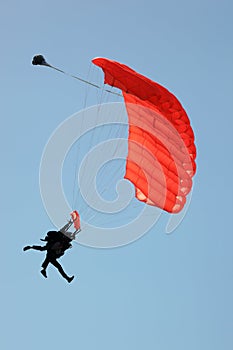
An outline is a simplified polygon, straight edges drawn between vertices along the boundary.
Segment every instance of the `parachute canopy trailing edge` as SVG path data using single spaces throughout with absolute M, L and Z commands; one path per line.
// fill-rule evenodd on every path
M 125 178 L 131 181 L 135 187 L 135 195 L 137 199 L 151 205 L 153 205 L 172 213 L 177 213 L 181 211 L 185 204 L 187 195 L 190 191 L 192 187 L 192 178 L 195 174 L 196 168 L 195 160 L 196 156 L 196 148 L 194 142 L 194 134 L 188 117 L 183 107 L 176 97 L 164 87 L 140 74 L 123 64 L 104 58 L 96 58 L 91 61 L 103 70 L 104 74 L 104 82 L 109 85 L 118 88 L 122 91 L 127 111 L 129 124 L 128 147 L 128 152 L 126 166 Z

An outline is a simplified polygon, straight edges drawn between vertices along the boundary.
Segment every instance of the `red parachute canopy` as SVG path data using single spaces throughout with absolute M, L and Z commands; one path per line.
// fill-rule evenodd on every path
M 172 213 L 177 213 L 181 211 L 185 204 L 186 200 L 186 196 L 190 191 L 192 187 L 192 178 L 195 174 L 196 168 L 195 160 L 196 156 L 196 150 L 194 142 L 194 134 L 188 117 L 181 104 L 176 97 L 165 88 L 157 83 L 138 73 L 125 65 L 105 58 L 96 58 L 91 61 L 97 66 L 101 67 L 105 75 L 104 83 L 118 88 L 122 90 L 123 95 L 128 115 L 129 126 L 128 145 L 128 153 L 127 157 L 125 178 L 131 181 L 135 187 L 135 196 L 141 201 L 161 208 Z

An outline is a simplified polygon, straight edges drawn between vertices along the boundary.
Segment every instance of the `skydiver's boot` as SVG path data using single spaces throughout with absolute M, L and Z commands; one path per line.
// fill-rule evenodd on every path
M 71 283 L 71 282 L 74 278 L 74 276 L 69 277 L 64 271 L 61 266 L 61 264 L 58 268 L 58 269 L 60 273 L 63 277 L 64 278 L 69 282 L 67 283 Z
M 42 275 L 46 278 L 47 278 L 47 274 L 45 269 L 43 269 L 40 271 Z
M 27 251 L 27 250 L 31 249 L 31 246 L 25 246 L 23 249 L 23 251 Z
M 69 283 L 71 283 L 74 278 L 74 276 L 70 276 L 72 277 L 67 277 L 68 284 Z

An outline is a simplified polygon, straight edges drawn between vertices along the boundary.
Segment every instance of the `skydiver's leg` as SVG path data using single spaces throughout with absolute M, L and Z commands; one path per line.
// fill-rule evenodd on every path
M 25 251 L 30 250 L 28 249 L 40 250 L 38 251 L 43 251 L 47 249 L 46 246 L 38 246 L 35 245 L 31 246 L 26 246 L 22 249 Z
M 74 276 L 70 277 L 65 273 L 62 267 L 58 262 L 56 259 L 52 259 L 51 261 L 50 259 L 50 263 L 54 265 L 58 270 L 64 279 L 65 278 L 69 283 L 73 280 Z
M 47 278 L 47 275 L 46 270 L 48 266 L 48 265 L 51 261 L 49 257 L 48 256 L 47 254 L 46 257 L 44 261 L 41 266 L 42 266 L 41 274 L 46 278 Z
M 50 262 L 50 260 L 48 256 L 47 255 L 44 261 L 41 266 L 42 266 L 42 268 L 46 270 L 48 266 L 48 265 Z
M 35 245 L 31 246 L 31 250 L 32 249 L 40 251 L 43 251 L 47 249 L 47 247 L 45 246 L 40 246 Z

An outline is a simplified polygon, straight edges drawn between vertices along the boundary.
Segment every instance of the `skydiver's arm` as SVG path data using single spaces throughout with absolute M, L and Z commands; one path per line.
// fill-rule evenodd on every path
M 31 249 L 42 251 L 47 250 L 47 246 L 40 246 L 34 245 L 32 246 L 27 246 L 22 249 L 25 251 Z
M 45 246 L 40 246 L 34 245 L 30 248 L 36 250 L 43 251 L 47 250 L 47 245 Z

